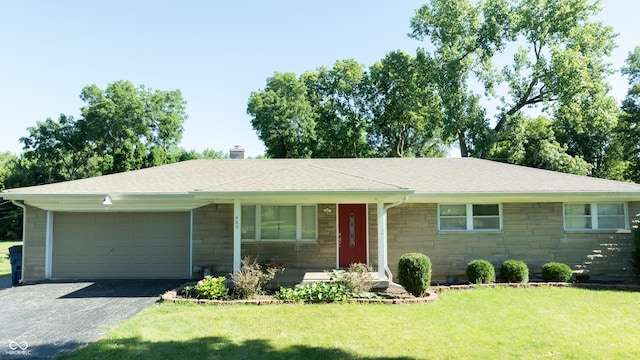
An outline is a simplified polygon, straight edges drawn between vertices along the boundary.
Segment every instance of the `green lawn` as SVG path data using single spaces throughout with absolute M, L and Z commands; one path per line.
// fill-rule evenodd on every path
M 0 277 L 9 276 L 11 273 L 11 265 L 9 260 L 7 256 L 9 252 L 8 248 L 12 246 L 22 244 L 22 241 L 0 241 Z
M 437 302 L 410 305 L 337 304 L 248 306 L 244 305 L 220 306 L 165 303 L 153 306 L 108 332 L 103 339 L 72 354 L 69 359 L 345 359 L 454 359 L 465 358 L 518 359 L 547 358 L 580 359 L 590 358 L 609 359 L 640 358 L 640 323 L 638 315 L 640 308 L 640 293 L 589 290 L 572 288 L 488 288 L 465 291 L 452 291 L 442 294 Z

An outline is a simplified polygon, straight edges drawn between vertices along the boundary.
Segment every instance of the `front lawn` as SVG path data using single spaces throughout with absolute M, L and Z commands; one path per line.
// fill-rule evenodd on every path
M 22 241 L 0 241 L 0 277 L 7 276 L 11 274 L 11 265 L 8 256 L 9 251 L 9 247 L 22 244 Z
M 552 357 L 565 359 L 602 358 L 640 358 L 640 322 L 637 315 L 640 308 L 640 293 L 590 290 L 571 288 L 483 288 L 465 291 L 451 291 L 443 293 L 437 302 L 411 305 L 352 304 L 280 305 L 263 305 L 201 306 L 183 303 L 163 303 L 152 307 L 108 332 L 104 338 L 65 358 L 74 359 L 365 359 L 522 358 L 543 358 Z

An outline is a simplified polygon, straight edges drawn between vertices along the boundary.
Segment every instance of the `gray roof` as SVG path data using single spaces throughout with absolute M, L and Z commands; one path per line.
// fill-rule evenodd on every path
M 372 159 L 255 159 L 233 160 L 194 160 L 134 171 L 66 182 L 7 190 L 0 195 L 10 199 L 20 199 L 24 196 L 37 195 L 128 194 L 137 195 L 200 194 L 234 192 L 297 192 L 410 191 L 416 195 L 425 194 L 453 194 L 564 193 L 622 193 L 640 195 L 640 185 L 555 172 L 472 158 L 376 158 Z

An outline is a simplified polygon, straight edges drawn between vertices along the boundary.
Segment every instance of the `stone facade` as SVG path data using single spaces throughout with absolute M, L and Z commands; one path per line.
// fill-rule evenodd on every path
M 633 248 L 633 231 L 564 231 L 562 203 L 506 203 L 502 204 L 503 230 L 492 232 L 439 232 L 437 226 L 437 203 L 409 203 L 388 209 L 388 265 L 393 274 L 397 274 L 397 264 L 401 255 L 408 252 L 420 252 L 430 257 L 433 271 L 432 282 L 443 283 L 450 279 L 466 280 L 466 264 L 475 259 L 487 259 L 498 269 L 503 261 L 508 259 L 523 260 L 529 267 L 531 280 L 540 280 L 541 265 L 550 261 L 564 262 L 579 272 L 583 272 L 596 281 L 632 281 L 634 274 L 630 261 Z M 332 270 L 337 264 L 337 206 L 333 204 L 318 204 L 318 242 L 271 243 L 267 242 L 242 242 L 241 255 L 285 263 L 286 268 L 313 271 Z M 193 265 L 210 266 L 214 274 L 228 274 L 233 268 L 233 204 L 213 204 L 192 210 L 192 247 Z M 45 280 L 46 211 L 28 206 L 26 212 L 26 236 L 23 253 L 23 273 L 25 283 Z M 377 204 L 368 204 L 368 245 L 369 265 L 377 270 Z M 629 223 L 634 224 L 640 209 L 640 202 L 629 202 Z
M 23 283 L 32 283 L 45 279 L 45 259 L 46 237 L 46 225 L 47 211 L 26 205 L 25 236 L 23 250 L 22 267 Z
M 437 228 L 437 204 L 407 204 L 388 210 L 388 258 L 389 266 L 395 275 L 397 268 L 397 263 L 401 255 L 408 252 L 419 252 L 427 255 L 431 258 L 433 272 L 432 281 L 443 283 L 448 279 L 457 278 L 461 281 L 466 281 L 466 264 L 475 259 L 489 260 L 498 270 L 502 262 L 509 259 L 522 260 L 529 266 L 531 280 L 540 279 L 541 267 L 546 262 L 554 261 L 566 263 L 576 271 L 589 274 L 591 280 L 604 281 L 630 281 L 634 274 L 630 263 L 633 246 L 632 231 L 584 231 L 578 232 L 564 231 L 562 203 L 504 203 L 503 208 L 503 230 L 495 232 L 439 232 Z M 640 211 L 640 203 L 629 203 L 630 225 Z
M 466 264 L 475 259 L 489 260 L 498 269 L 503 261 L 510 259 L 523 260 L 529 267 L 531 280 L 540 280 L 541 265 L 551 260 L 566 263 L 579 273 L 589 274 L 591 280 L 604 281 L 630 281 L 633 277 L 633 269 L 630 264 L 633 241 L 631 231 L 590 231 L 572 232 L 563 230 L 562 203 L 506 203 L 502 205 L 503 217 L 503 230 L 494 232 L 439 232 L 437 225 L 437 204 L 408 203 L 388 209 L 388 265 L 393 274 L 397 274 L 397 263 L 401 255 L 408 252 L 419 252 L 428 255 L 432 261 L 433 283 L 442 283 L 452 279 L 466 281 Z M 336 206 L 321 204 L 318 208 L 318 241 L 311 243 L 242 243 L 242 255 L 282 262 L 287 268 L 313 270 L 329 270 L 335 267 L 337 257 L 336 242 Z M 194 231 L 193 244 L 194 264 L 207 266 L 211 265 L 214 272 L 227 273 L 232 269 L 233 255 L 232 205 L 210 205 L 194 211 Z M 377 204 L 368 204 L 369 225 L 368 229 L 369 263 L 373 268 L 377 269 Z M 640 203 L 629 203 L 630 224 L 636 218 L 635 214 L 640 213 Z M 333 210 L 327 214 L 320 210 L 326 208 Z

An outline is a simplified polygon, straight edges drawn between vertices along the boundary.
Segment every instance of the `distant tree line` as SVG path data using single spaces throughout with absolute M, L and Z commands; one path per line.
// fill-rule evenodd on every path
M 339 60 L 330 68 L 321 67 L 299 74 L 277 72 L 267 79 L 265 88 L 251 93 L 246 111 L 252 118 L 252 125 L 265 145 L 267 156 L 286 158 L 444 156 L 449 146 L 456 146 L 463 157 L 477 157 L 563 172 L 636 182 L 640 181 L 640 139 L 638 98 L 640 94 L 640 49 L 636 48 L 629 56 L 623 73 L 629 76 L 630 90 L 621 107 L 609 93 L 610 86 L 605 79 L 615 71 L 608 60 L 615 45 L 616 35 L 612 28 L 592 19 L 601 10 L 599 2 L 584 0 L 570 0 L 558 2 L 530 0 L 431 0 L 416 11 L 410 22 L 410 37 L 424 42 L 425 48 L 418 48 L 415 55 L 395 50 L 368 68 L 354 60 Z M 485 103 L 499 104 L 494 114 L 487 110 Z

